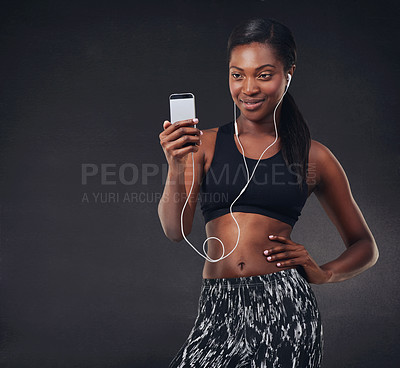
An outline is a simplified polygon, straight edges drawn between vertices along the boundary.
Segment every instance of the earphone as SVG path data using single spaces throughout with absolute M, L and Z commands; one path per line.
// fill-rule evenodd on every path
M 247 176 L 248 180 L 246 184 L 242 189 L 239 194 L 230 206 L 230 213 L 238 228 L 238 237 L 234 248 L 228 254 L 224 256 L 225 250 L 223 242 L 219 238 L 215 237 L 208 237 L 203 243 L 203 251 L 205 256 L 198 251 L 189 241 L 186 237 L 183 230 L 183 214 L 186 206 L 191 194 L 194 184 L 194 178 L 195 174 L 194 169 L 194 161 L 193 152 L 191 153 L 192 157 L 193 169 L 193 178 L 191 187 L 181 213 L 181 231 L 184 238 L 189 245 L 201 256 L 210 262 L 217 262 L 229 256 L 236 248 L 238 244 L 240 236 L 240 228 L 236 220 L 233 215 L 232 210 L 233 205 L 245 190 L 250 182 L 261 159 L 264 153 L 274 144 L 275 144 L 278 138 L 278 134 L 276 124 L 276 110 L 283 99 L 289 87 L 292 78 L 291 74 L 287 74 L 287 84 L 284 92 L 274 109 L 273 116 L 274 124 L 276 135 L 274 142 L 270 145 L 263 151 L 254 168 L 251 176 L 249 179 L 249 172 L 244 153 L 243 147 L 239 139 L 238 125 L 236 119 L 236 106 L 234 102 L 234 122 L 235 134 L 241 148 L 244 162 L 246 168 Z M 217 259 L 213 259 L 209 257 L 205 249 L 205 245 L 209 239 L 216 239 L 221 243 L 222 247 L 222 256 Z
M 292 77 L 291 74 L 288 74 L 287 76 L 288 84 L 286 85 L 285 94 L 286 92 L 289 87 L 291 80 Z

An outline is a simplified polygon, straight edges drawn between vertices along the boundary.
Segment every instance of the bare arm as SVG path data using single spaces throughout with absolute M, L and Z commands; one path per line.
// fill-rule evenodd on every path
M 199 134 L 195 136 L 189 136 L 197 129 L 190 126 L 194 123 L 183 123 L 179 122 L 172 125 L 167 121 L 164 132 L 160 133 L 160 143 L 162 146 L 169 164 L 168 173 L 163 193 L 158 206 L 158 214 L 164 232 L 168 239 L 178 242 L 183 239 L 181 227 L 181 214 L 192 184 L 193 176 L 193 168 L 191 152 L 193 152 L 195 175 L 195 181 L 189 201 L 186 205 L 183 217 L 184 232 L 186 237 L 191 232 L 194 214 L 196 206 L 200 183 L 202 175 L 204 152 L 197 146 L 191 146 L 183 148 L 181 146 L 187 142 L 199 142 Z
M 352 195 L 349 183 L 346 175 L 342 167 L 336 158 L 329 149 L 320 143 L 313 141 L 317 145 L 318 153 L 317 167 L 320 179 L 315 191 L 317 197 L 329 217 L 338 230 L 342 238 L 347 249 L 336 259 L 319 267 L 324 270 L 331 271 L 332 275 L 328 281 L 330 283 L 343 281 L 359 274 L 371 267 L 376 263 L 379 257 L 379 252 L 373 236 L 359 208 Z

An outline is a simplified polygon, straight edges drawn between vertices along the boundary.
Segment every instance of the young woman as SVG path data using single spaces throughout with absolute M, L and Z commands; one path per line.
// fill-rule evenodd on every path
M 158 210 L 161 223 L 167 238 L 178 242 L 182 240 L 181 213 L 194 178 L 194 184 L 183 218 L 184 234 L 190 234 L 199 192 L 209 240 L 197 317 L 193 328 L 184 344 L 171 362 L 169 367 L 320 367 L 323 353 L 323 331 L 320 313 L 315 296 L 310 285 L 344 281 L 359 274 L 374 265 L 378 258 L 378 250 L 374 239 L 352 195 L 346 175 L 339 162 L 327 147 L 311 138 L 308 127 L 287 89 L 296 68 L 296 46 L 291 32 L 287 27 L 273 19 L 251 19 L 240 24 L 233 30 L 228 41 L 229 85 L 232 98 L 240 113 L 237 120 L 213 129 L 201 131 L 193 126 L 198 120 L 181 121 L 173 124 L 165 120 L 164 129 L 159 136 L 169 167 L 168 176 Z M 294 241 L 289 237 L 307 199 L 313 192 L 340 233 L 347 249 L 336 259 L 319 266 L 308 252 L 306 246 Z M 237 198 L 250 179 L 244 192 Z M 186 146 L 189 141 L 196 144 Z

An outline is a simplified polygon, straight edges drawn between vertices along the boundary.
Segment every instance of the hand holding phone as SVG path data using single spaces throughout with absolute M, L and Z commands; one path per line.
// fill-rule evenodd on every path
M 201 132 L 197 127 L 198 119 L 195 118 L 195 114 L 194 95 L 189 93 L 170 94 L 170 107 L 171 121 L 165 121 L 163 125 L 164 131 L 160 133 L 160 143 L 162 146 L 167 159 L 170 165 L 172 164 L 184 162 L 188 153 L 193 152 L 197 152 L 201 143 L 200 136 Z

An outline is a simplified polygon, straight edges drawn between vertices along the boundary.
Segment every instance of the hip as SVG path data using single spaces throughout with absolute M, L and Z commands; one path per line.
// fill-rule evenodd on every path
M 320 315 L 316 297 L 311 286 L 305 278 L 300 274 L 296 268 L 290 268 L 271 273 L 241 277 L 202 279 L 201 292 L 199 302 L 199 310 L 206 305 L 213 305 L 213 309 L 218 307 L 224 313 L 237 313 L 237 309 L 242 307 L 244 303 L 249 309 L 254 308 L 258 310 L 263 305 L 272 308 L 290 309 L 294 314 L 303 313 L 311 313 L 312 317 L 320 320 Z
M 268 261 L 263 251 L 268 248 L 264 245 L 257 251 L 250 251 L 244 252 L 239 249 L 237 249 L 229 256 L 227 258 L 217 262 L 213 262 L 205 261 L 202 275 L 204 280 L 205 279 L 236 278 L 270 274 L 290 269 L 296 269 L 296 265 L 287 267 L 277 266 L 278 261 L 272 262 Z M 215 259 L 221 256 L 215 257 L 210 257 Z

